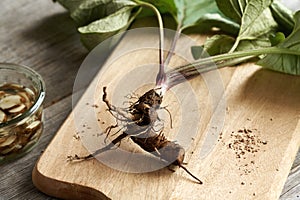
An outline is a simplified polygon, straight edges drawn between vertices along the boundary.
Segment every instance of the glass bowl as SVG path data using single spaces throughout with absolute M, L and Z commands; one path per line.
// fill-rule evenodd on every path
M 0 63 L 0 164 L 9 160 L 15 159 L 27 153 L 35 147 L 43 131 L 43 108 L 42 104 L 45 97 L 45 85 L 41 76 L 33 70 L 28 67 L 15 64 L 5 63 Z

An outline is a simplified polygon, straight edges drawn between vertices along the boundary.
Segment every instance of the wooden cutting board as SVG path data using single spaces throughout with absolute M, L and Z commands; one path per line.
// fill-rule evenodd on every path
M 133 91 L 140 94 L 146 91 L 153 83 L 156 71 L 151 69 L 151 63 L 157 62 L 157 51 L 150 49 L 136 50 L 119 57 L 115 56 L 129 46 L 128 41 L 123 39 L 107 62 L 108 68 L 102 68 L 83 96 L 42 155 L 36 164 L 32 176 L 34 184 L 41 191 L 49 195 L 66 199 L 238 199 L 278 199 L 291 167 L 300 144 L 300 78 L 265 70 L 253 64 L 247 64 L 234 68 L 227 68 L 218 71 L 219 77 L 223 84 L 224 93 L 214 96 L 214 84 L 209 86 L 209 80 L 217 74 L 209 73 L 178 86 L 166 94 L 164 101 L 172 115 L 174 127 L 165 126 L 166 135 L 171 139 L 180 138 L 179 143 L 186 138 L 186 167 L 203 181 L 202 185 L 198 184 L 180 168 L 174 173 L 165 168 L 151 172 L 133 173 L 142 168 L 134 169 L 116 156 L 116 164 L 120 159 L 121 165 L 115 164 L 125 170 L 114 169 L 94 159 L 86 161 L 73 163 L 67 162 L 67 156 L 76 154 L 81 155 L 89 154 L 85 147 L 90 141 L 89 149 L 97 149 L 97 130 L 102 130 L 114 121 L 101 101 L 102 87 L 107 86 L 108 98 L 117 104 L 120 97 Z M 120 147 L 135 152 L 142 151 L 126 140 Z M 170 65 L 178 65 L 184 63 L 184 59 L 175 56 Z M 142 46 L 146 39 L 144 35 L 140 37 L 135 36 L 134 41 Z M 191 36 L 201 44 L 205 40 L 205 36 Z M 120 89 L 125 84 L 132 84 L 132 90 L 125 91 Z M 147 74 L 133 80 L 132 74 Z M 214 99 L 225 100 L 225 105 Z M 195 111 L 199 118 L 191 116 Z M 137 165 L 142 167 L 143 163 L 136 161 Z M 121 91 L 118 98 L 115 90 Z M 185 102 L 184 108 L 180 102 Z M 213 118 L 218 122 L 213 124 Z M 193 131 L 197 133 L 191 137 Z M 83 137 L 77 138 L 78 134 Z M 212 144 L 208 143 L 211 138 Z M 194 106 L 193 100 L 197 102 Z

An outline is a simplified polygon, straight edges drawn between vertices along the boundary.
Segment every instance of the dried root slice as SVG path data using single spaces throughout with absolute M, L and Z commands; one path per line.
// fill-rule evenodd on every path
M 22 148 L 22 146 L 18 144 L 16 144 L 11 146 L 10 146 L 6 148 L 3 149 L 3 151 L 2 149 L 0 153 L 3 155 L 10 153 L 15 152 Z
M 6 93 L 4 91 L 0 91 L 0 99 L 5 96 Z
M 37 141 L 40 137 L 42 133 L 42 129 L 38 129 L 40 130 L 35 130 L 34 134 L 31 136 L 30 140 L 33 141 Z M 41 128 L 41 126 L 38 127 Z
M 8 89 L 12 89 L 17 90 L 24 89 L 24 87 L 22 85 L 14 83 L 8 83 L 10 84 L 6 84 L 1 87 Z
M 7 95 L 3 97 L 0 101 L 0 108 L 3 110 L 11 109 L 11 108 L 19 106 L 22 102 L 21 101 L 21 97 L 18 95 Z
M 1 134 L 0 139 L 0 144 L 6 141 L 7 137 L 8 136 L 2 136 Z M 6 134 L 1 133 L 4 135 Z
M 6 130 L 0 129 L 0 141 L 1 141 L 1 138 L 6 138 L 7 136 L 9 136 L 9 131 Z M 0 143 L 1 143 L 1 142 Z
M 27 129 L 29 129 L 31 131 L 36 131 L 39 127 L 41 125 L 41 121 L 37 120 L 29 124 L 26 128 Z
M 12 135 L 8 137 L 8 139 L 7 137 L 5 141 L 0 144 L 0 147 L 3 147 L 11 145 L 17 138 L 17 136 L 16 135 Z
M 31 96 L 32 97 L 36 96 L 35 92 L 31 89 L 26 87 L 27 88 L 24 88 L 25 91 L 27 95 Z
M 0 123 L 2 123 L 6 121 L 7 119 L 7 117 L 5 113 L 1 110 L 0 111 Z
M 37 141 L 32 140 L 28 142 L 22 149 L 24 149 L 25 150 L 30 148 L 35 145 Z
M 27 109 L 26 105 L 22 104 L 18 105 L 20 106 L 14 107 L 13 108 L 8 110 L 9 113 L 14 114 L 18 114 L 22 113 Z
M 3 155 L 7 154 L 13 151 L 15 147 L 16 146 L 13 146 L 5 148 L 0 151 L 0 154 Z
M 35 144 L 38 140 L 41 135 L 42 131 L 42 125 L 41 121 L 37 120 L 28 125 L 26 129 L 19 127 L 16 129 L 17 133 L 17 135 L 13 135 L 5 137 L 0 137 L 0 155 L 6 155 L 14 153 L 20 152 L 29 148 Z
M 42 115 L 41 109 L 31 117 L 21 123 L 17 124 L 9 130 L 0 129 L 0 156 L 6 156 L 12 154 L 16 154 L 21 153 L 34 145 L 37 141 L 41 135 L 43 126 L 41 121 Z M 7 122 L 23 114 L 27 109 L 31 107 L 34 102 L 35 94 L 32 90 L 21 85 L 15 84 L 5 84 L 0 86 L 0 123 Z
M 32 97 L 28 94 L 25 92 L 19 92 L 18 95 L 20 95 L 22 99 L 22 101 L 26 106 L 28 108 L 32 105 L 34 101 Z

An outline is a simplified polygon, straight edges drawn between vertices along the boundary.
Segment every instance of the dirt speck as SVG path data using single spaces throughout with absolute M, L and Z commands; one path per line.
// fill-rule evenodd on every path
M 73 137 L 75 140 L 79 140 L 80 138 L 79 134 L 77 133 L 76 132 L 73 136 Z
M 93 104 L 92 107 L 96 108 L 100 107 L 96 104 Z
M 258 152 L 263 151 L 265 151 L 263 145 L 267 145 L 268 141 L 260 139 L 259 132 L 257 129 L 243 128 L 241 129 L 236 130 L 238 131 L 232 131 L 230 135 L 230 139 L 229 140 L 225 145 L 229 150 L 234 151 L 235 155 L 236 158 L 239 164 L 237 166 L 239 171 L 241 171 L 241 175 L 248 175 L 252 172 L 257 168 L 255 165 L 255 156 Z M 218 140 L 222 140 L 224 137 L 221 133 Z
M 268 144 L 267 143 L 267 141 L 262 141 L 261 143 L 264 145 Z

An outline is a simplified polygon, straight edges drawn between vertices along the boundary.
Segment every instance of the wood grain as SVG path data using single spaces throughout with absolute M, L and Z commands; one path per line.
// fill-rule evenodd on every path
M 38 146 L 32 152 L 16 161 L 0 166 L 1 175 L 0 179 L 0 199 L 56 199 L 42 193 L 32 185 L 31 172 L 36 161 L 41 153 L 49 143 L 71 110 L 71 97 L 74 81 L 77 71 L 87 52 L 81 45 L 72 20 L 68 17 L 68 13 L 59 5 L 47 0 L 20 0 L 16 1 L 6 0 L 0 0 L 1 11 L 0 28 L 0 47 L 1 51 L 0 58 L 1 62 L 12 62 L 27 65 L 38 71 L 44 78 L 46 83 L 47 89 L 45 116 L 46 116 L 44 133 Z M 300 190 L 299 185 L 299 181 L 300 177 L 299 173 L 300 151 L 291 170 L 280 199 L 297 199 Z M 170 176 L 167 172 L 165 176 Z
M 109 67 L 103 68 L 59 131 L 39 160 L 33 172 L 33 182 L 42 191 L 48 194 L 62 198 L 75 199 L 87 198 L 134 199 L 191 199 L 278 199 L 300 144 L 300 125 L 299 121 L 300 105 L 300 94 L 296 92 L 300 86 L 300 78 L 263 70 L 257 66 L 249 64 L 233 69 L 225 69 L 221 71 L 221 76 L 225 83 L 225 94 L 227 109 L 222 135 L 213 151 L 204 160 L 199 157 L 205 137 L 204 133 L 212 128 L 209 123 L 214 112 L 210 109 L 212 101 L 209 97 L 209 89 L 205 87 L 205 81 L 200 77 L 191 81 L 190 85 L 201 103 L 200 110 L 203 117 L 197 127 L 198 133 L 187 149 L 186 158 L 188 168 L 202 178 L 204 182 L 203 187 L 196 184 L 182 171 L 172 174 L 166 169 L 145 173 L 128 173 L 112 169 L 94 160 L 71 163 L 66 162 L 66 156 L 76 154 L 83 155 L 88 153 L 80 141 L 74 140 L 73 135 L 77 132 L 85 131 L 81 138 L 84 143 L 90 145 L 94 141 L 100 140 L 95 136 L 97 124 L 93 125 L 93 114 L 87 110 L 95 104 L 100 106 L 97 111 L 99 119 L 107 124 L 113 123 L 113 119 L 105 113 L 105 106 L 99 103 L 99 98 L 104 84 L 112 92 L 119 93 L 124 91 L 118 89 L 118 85 L 134 84 L 125 72 L 133 73 L 140 65 L 152 62 L 157 53 L 149 50 L 136 51 L 114 59 L 119 49 L 130 44 L 125 37 L 108 61 Z M 244 152 L 239 159 L 229 144 L 235 145 L 235 134 L 244 129 L 249 129 L 254 135 L 256 144 L 251 146 L 256 152 Z M 166 102 L 172 115 L 176 131 L 176 124 L 180 123 L 182 108 L 176 103 L 176 99 L 167 95 Z M 126 158 L 127 162 L 122 165 L 125 169 L 135 169 Z M 153 79 L 150 69 L 147 73 L 148 77 L 142 77 L 143 81 L 147 83 L 147 78 Z M 137 36 L 133 39 L 142 46 L 142 40 Z M 187 88 L 182 87 L 177 92 L 183 91 L 188 92 Z M 178 57 L 172 64 L 182 62 Z M 65 170 L 59 170 L 54 167 L 60 166 Z M 143 35 L 142 39 L 152 40 Z M 186 95 L 191 101 L 191 94 Z M 80 129 L 81 126 L 89 128 Z M 203 41 L 203 37 L 197 39 Z M 122 65 L 122 71 L 118 67 Z M 110 94 L 108 98 L 114 97 Z M 134 82 L 139 82 L 135 78 Z M 127 82 L 118 82 L 124 80 Z
M 45 80 L 47 88 L 47 96 L 45 106 L 51 105 L 54 102 L 56 102 L 65 97 L 71 95 L 73 85 L 77 71 L 87 52 L 80 43 L 79 37 L 76 33 L 76 29 L 73 24 L 72 20 L 68 17 L 68 13 L 59 5 L 55 4 L 51 1 L 25 1 L 23 0 L 18 3 L 13 3 L 10 1 L 5 0 L 1 2 L 1 15 L 6 17 L 1 22 L 1 62 L 9 62 L 22 64 L 31 67 L 41 74 Z
M 0 199 L 54 199 L 42 193 L 33 186 L 31 176 L 32 170 L 37 159 L 49 143 L 52 138 L 71 110 L 72 104 L 72 100 L 71 96 L 74 81 L 77 71 L 87 52 L 81 45 L 72 20 L 68 17 L 68 13 L 60 6 L 50 1 L 37 0 L 37 1 L 28 0 L 14 1 L 4 0 L 0 2 L 1 11 L 0 28 L 0 47 L 1 51 L 0 58 L 0 62 L 11 62 L 26 65 L 34 69 L 43 76 L 46 84 L 47 93 L 45 103 L 45 128 L 41 140 L 35 149 L 27 155 L 15 161 L 0 166 L 1 175 L 0 180 Z

